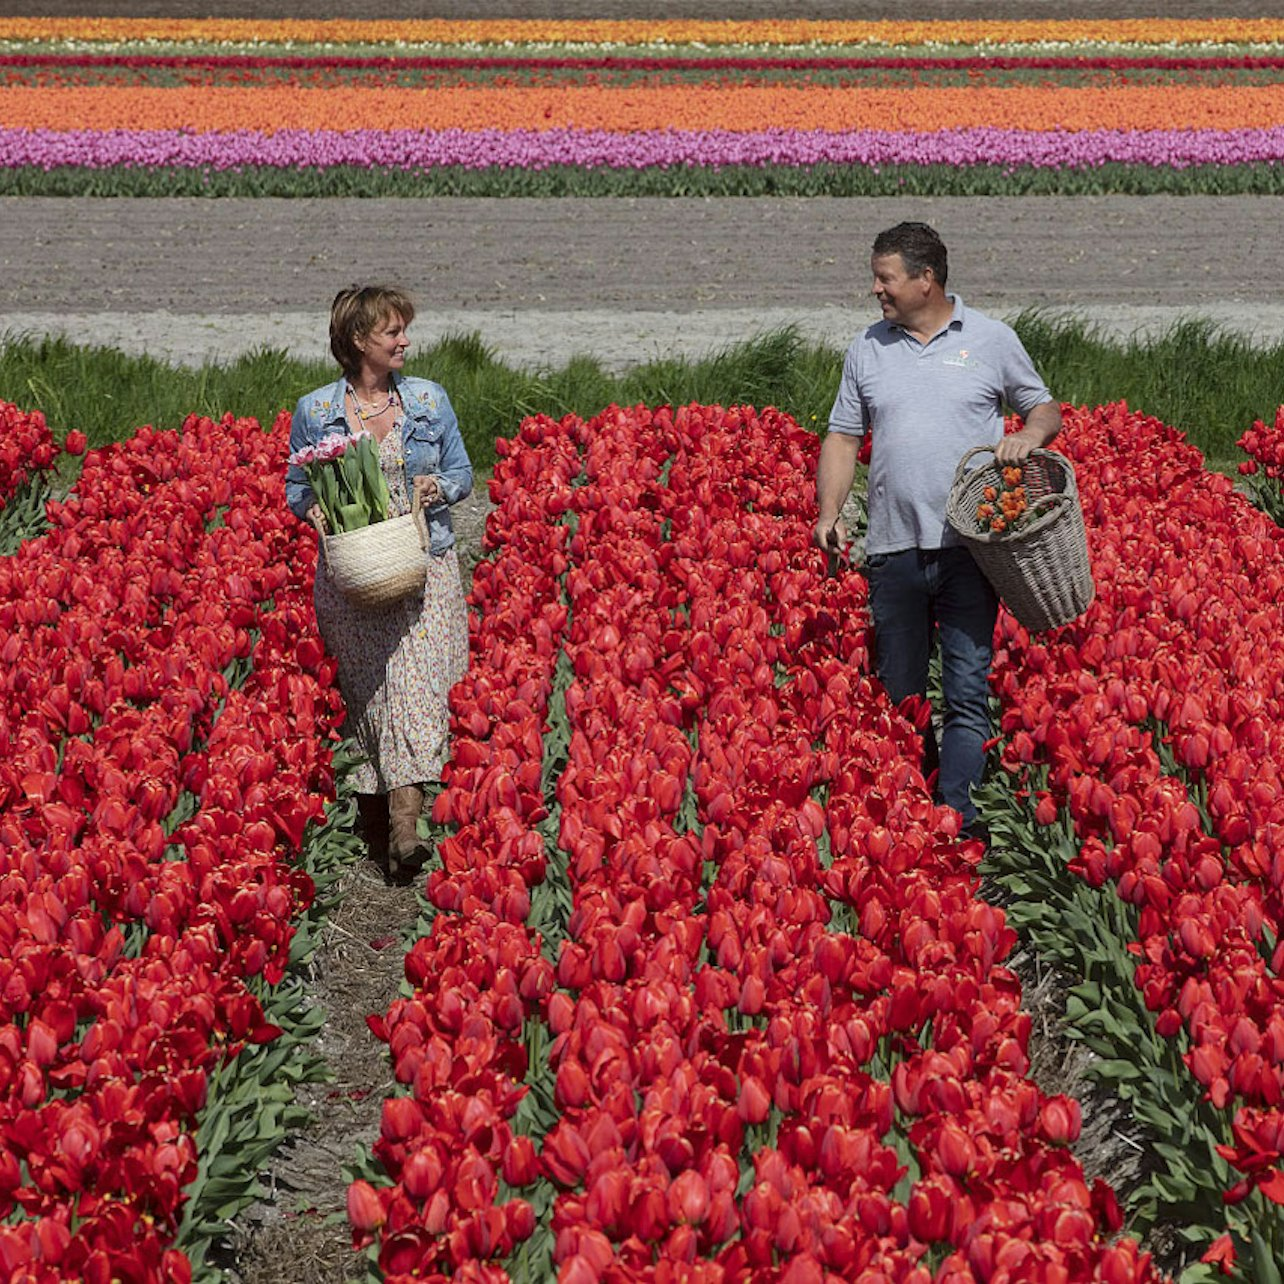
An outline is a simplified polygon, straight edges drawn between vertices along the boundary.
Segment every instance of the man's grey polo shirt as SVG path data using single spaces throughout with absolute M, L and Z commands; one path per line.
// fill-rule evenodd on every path
M 873 429 L 869 482 L 869 525 L 866 554 L 888 553 L 915 547 L 933 549 L 961 542 L 945 521 L 946 503 L 959 459 L 971 447 L 997 444 L 1002 435 L 1004 402 L 1022 415 L 1052 399 L 1015 332 L 1009 326 L 964 305 L 960 297 L 951 294 L 953 314 L 946 326 L 924 345 L 898 325 L 882 319 L 854 339 L 846 353 L 840 387 L 829 420 L 829 431 L 859 436 Z

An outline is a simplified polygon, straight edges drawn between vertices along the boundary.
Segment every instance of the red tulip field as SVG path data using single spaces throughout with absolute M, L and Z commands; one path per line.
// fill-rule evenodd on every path
M 200 1218 L 218 1220 L 227 1173 L 237 1191 L 284 1130 L 307 1022 L 296 986 L 280 985 L 315 889 L 307 861 L 322 853 L 326 801 L 334 796 L 331 737 L 343 713 L 311 618 L 310 567 L 296 524 L 281 504 L 285 435 L 265 435 L 255 422 L 189 420 L 181 435 L 141 430 L 130 442 L 88 455 L 72 498 L 48 505 L 49 531 L 0 561 L 0 847 L 4 850 L 0 930 L 0 1116 L 2 1123 L 0 1264 L 7 1280 L 186 1280 L 209 1235 Z M 4 406 L 10 442 L 31 441 L 30 472 L 53 457 L 38 423 Z
M 1277 1281 L 1284 1250 L 1284 538 L 1276 524 L 1164 424 L 1119 405 L 1065 409 L 1098 595 L 1076 623 L 1033 637 L 1001 612 L 994 669 L 995 763 L 982 802 L 992 848 L 960 838 L 958 813 L 934 804 L 917 762 L 925 703 L 892 706 L 869 671 L 865 580 L 852 570 L 830 578 L 811 537 L 818 438 L 775 409 L 613 406 L 591 420 L 527 418 L 498 449 L 483 556 L 472 578 L 470 671 L 451 693 L 453 750 L 430 822 L 437 855 L 422 879 L 423 932 L 407 945 L 403 994 L 368 1020 L 396 1083 L 346 1201 L 354 1250 L 382 1280 L 904 1284 Z M 311 609 L 315 537 L 283 504 L 288 415 L 265 433 L 254 420 L 198 420 L 89 452 L 67 495 L 0 566 L 0 995 L 1 1279 L 101 1283 L 212 1278 L 206 1255 L 295 1114 L 317 1024 L 298 977 L 330 885 L 358 853 L 343 785 L 342 709 Z M 1138 1179 L 1113 1190 L 1075 1151 L 1087 1105 L 1041 1087 L 1030 1067 L 1031 1020 L 1012 961 L 1018 938 L 1068 979 L 1064 1036 L 1088 1046 L 1093 1076 L 1125 1112 L 1147 1160 Z M 0 502 L 60 462 L 40 417 L 1 404 Z M 1278 488 L 1284 414 L 1245 433 L 1249 481 Z

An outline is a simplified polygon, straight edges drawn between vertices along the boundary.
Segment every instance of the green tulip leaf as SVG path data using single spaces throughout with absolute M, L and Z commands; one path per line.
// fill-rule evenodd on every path
M 1095 1063 L 1091 1068 L 1093 1074 L 1103 1079 L 1122 1082 L 1131 1082 L 1143 1078 L 1143 1073 L 1140 1067 L 1134 1062 L 1123 1059 L 1109 1059 Z
M 1255 1284 L 1284 1284 L 1284 1279 L 1281 1275 L 1277 1255 L 1273 1252 L 1259 1231 L 1253 1230 L 1251 1234 L 1251 1241 L 1255 1280 Z

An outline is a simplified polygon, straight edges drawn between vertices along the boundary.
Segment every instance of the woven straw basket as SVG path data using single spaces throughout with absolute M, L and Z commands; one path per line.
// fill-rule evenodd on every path
M 1096 596 L 1088 556 L 1085 530 L 1072 464 L 1059 453 L 1036 448 L 1022 463 L 1028 511 L 1016 531 L 978 533 L 976 510 L 987 484 L 1002 488 L 1002 465 L 993 460 L 969 470 L 967 466 L 974 455 L 993 452 L 993 447 L 983 446 L 968 451 L 959 462 L 946 508 L 947 521 L 965 542 L 975 560 L 1011 614 L 1031 633 L 1058 627 L 1081 615 Z
M 411 513 L 347 532 L 322 535 L 320 542 L 328 575 L 344 597 L 355 605 L 365 607 L 386 606 L 424 588 L 426 580 L 426 551 L 429 541 L 426 523 L 416 494 Z

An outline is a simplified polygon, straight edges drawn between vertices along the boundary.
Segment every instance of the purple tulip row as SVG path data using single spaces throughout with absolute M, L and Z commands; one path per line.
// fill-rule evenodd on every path
M 949 129 L 933 132 L 771 130 L 756 132 L 662 130 L 622 134 L 596 130 L 308 131 L 197 133 L 185 131 L 61 131 L 0 129 L 0 168 L 191 168 L 227 170 L 249 167 L 324 169 L 344 165 L 419 171 L 451 166 L 473 169 L 539 169 L 556 165 L 617 169 L 640 169 L 675 166 L 948 165 L 1088 169 L 1108 163 L 1177 168 L 1200 164 L 1247 165 L 1284 161 L 1284 126 L 1265 129 L 1047 132 L 988 128 Z

